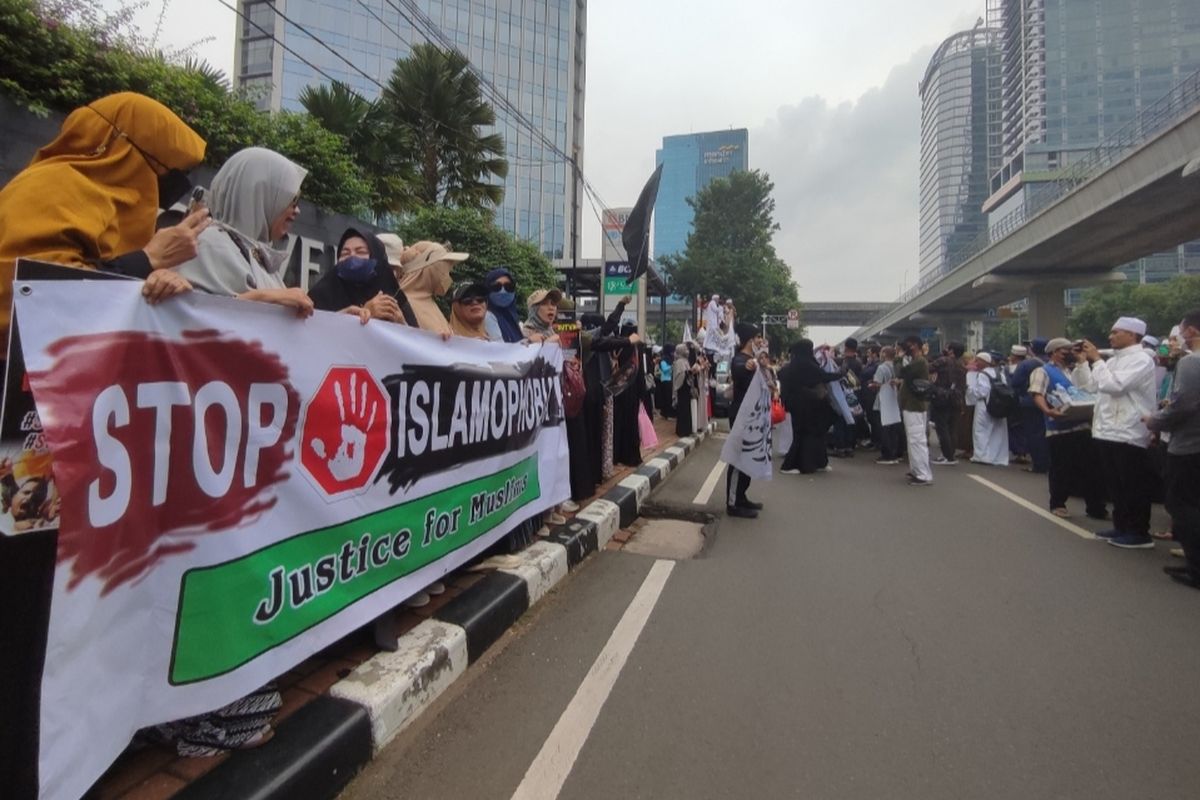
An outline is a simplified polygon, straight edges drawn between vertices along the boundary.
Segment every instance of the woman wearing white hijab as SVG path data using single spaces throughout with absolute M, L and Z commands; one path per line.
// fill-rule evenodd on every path
M 264 148 L 250 147 L 235 154 L 216 172 L 207 201 L 214 223 L 199 236 L 197 257 L 176 269 L 196 289 L 209 293 L 278 304 L 295 308 L 299 316 L 306 317 L 313 313 L 313 302 L 299 288 L 286 288 L 281 273 L 288 251 L 273 249 L 272 243 L 285 237 L 298 214 L 299 191 L 307 171 L 280 154 Z

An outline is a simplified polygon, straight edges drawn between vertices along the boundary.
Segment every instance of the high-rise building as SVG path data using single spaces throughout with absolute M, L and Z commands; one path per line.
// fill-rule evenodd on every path
M 998 52 L 995 32 L 981 23 L 973 29 L 948 37 L 935 52 L 918 87 L 921 104 L 920 184 L 919 193 L 919 281 L 931 280 L 951 268 L 948 258 L 975 240 L 987 227 L 987 218 L 981 208 L 989 193 L 990 166 L 999 160 L 998 94 L 989 87 L 989 69 L 995 69 Z
M 1060 172 L 1131 122 L 1140 111 L 1168 93 L 1174 85 L 1200 68 L 1200 3 L 1195 0 L 987 0 L 987 25 L 999 30 L 1000 68 L 993 73 L 994 89 L 1000 96 L 1001 149 L 999 162 L 993 165 L 989 197 L 983 208 L 994 223 L 1021 205 L 1039 182 L 1054 180 Z M 1127 274 L 1144 281 L 1200 269 L 1200 247 L 1188 245 L 1141 260 L 1126 268 Z
M 239 0 L 235 72 L 239 86 L 260 90 L 263 109 L 300 109 L 298 98 L 306 86 L 329 82 L 316 69 L 348 85 L 370 99 L 379 96 L 379 84 L 387 84 L 395 61 L 406 56 L 414 45 L 426 40 L 413 26 L 414 8 L 430 19 L 515 108 L 540 131 L 540 136 L 523 127 L 505 109 L 497 108 L 497 129 L 505 138 L 509 166 L 504 199 L 495 216 L 504 229 L 535 243 L 551 258 L 570 257 L 574 232 L 578 229 L 581 187 L 572 178 L 570 164 L 543 141 L 542 137 L 583 166 L 586 21 L 587 0 Z M 322 43 L 355 65 L 352 69 Z
M 653 251 L 656 257 L 683 253 L 692 226 L 693 212 L 687 201 L 717 178 L 726 177 L 733 172 L 749 170 L 748 132 L 745 128 L 663 137 L 663 147 L 656 152 L 656 163 L 664 165 L 655 207 Z

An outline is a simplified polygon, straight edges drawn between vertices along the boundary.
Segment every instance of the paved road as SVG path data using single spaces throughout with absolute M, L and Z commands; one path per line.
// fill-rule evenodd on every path
M 564 798 L 878 798 L 923 800 L 977 798 L 1181 799 L 1200 797 L 1200 710 L 1191 683 L 1200 667 L 1200 593 L 1172 584 L 1160 572 L 1168 551 L 1122 551 L 1074 534 L 969 477 L 972 473 L 1043 505 L 1044 477 L 969 465 L 939 468 L 933 488 L 906 487 L 902 467 L 879 467 L 861 456 L 819 476 L 779 476 L 750 490 L 768 506 L 758 521 L 723 519 L 702 557 L 676 563 L 630 655 L 557 796 Z M 646 556 L 604 551 L 566 580 L 411 731 L 389 746 L 344 793 L 346 800 L 385 798 L 511 798 L 657 560 Z M 709 441 L 657 494 L 655 499 L 688 507 L 716 461 L 720 442 Z M 569 749 L 557 737 L 552 745 L 571 766 Z

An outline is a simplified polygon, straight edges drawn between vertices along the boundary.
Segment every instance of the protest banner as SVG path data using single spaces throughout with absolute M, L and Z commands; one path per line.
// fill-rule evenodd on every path
M 57 561 L 42 687 L 39 766 L 42 798 L 80 797 L 141 728 L 216 709 L 256 689 L 476 556 L 530 516 L 548 509 L 570 496 L 557 348 L 450 339 L 375 320 L 363 327 L 354 316 L 320 313 L 305 321 L 283 307 L 191 293 L 153 307 L 141 297 L 141 282 L 17 280 L 15 292 L 24 361 L 60 499 Z
M 772 479 L 772 463 L 771 440 L 772 436 L 771 413 L 771 393 L 762 369 L 757 369 L 722 448 L 721 461 L 734 467 L 753 479 Z

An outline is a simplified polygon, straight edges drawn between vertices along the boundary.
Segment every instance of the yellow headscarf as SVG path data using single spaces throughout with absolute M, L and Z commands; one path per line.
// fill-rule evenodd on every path
M 0 191 L 0 343 L 7 341 L 15 260 L 24 257 L 86 267 L 143 248 L 153 235 L 158 206 L 157 174 L 151 160 L 171 169 L 190 170 L 203 161 L 205 141 L 164 105 L 148 97 L 128 92 L 106 96 L 72 112 L 65 120 L 57 138 L 39 151 L 30 164 Z

